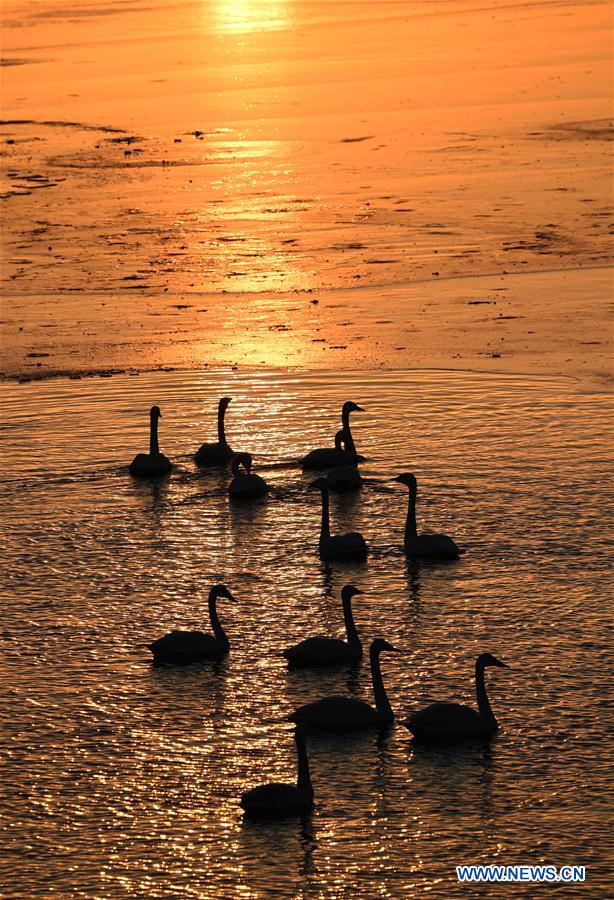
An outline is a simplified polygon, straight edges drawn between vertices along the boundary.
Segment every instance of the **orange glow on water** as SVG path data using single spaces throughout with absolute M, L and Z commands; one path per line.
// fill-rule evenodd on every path
M 526 7 L 496 3 L 486 10 L 458 0 L 442 3 L 308 3 L 205 0 L 144 9 L 128 4 L 86 8 L 72 0 L 62 5 L 9 3 L 3 21 L 3 90 L 4 120 L 0 189 L 6 209 L 2 269 L 9 368 L 24 371 L 203 361 L 304 365 L 441 365 L 558 371 L 571 359 L 585 371 L 602 374 L 609 366 L 609 345 L 598 343 L 607 306 L 611 241 L 609 8 L 603 3 Z M 594 300 L 589 312 L 578 307 L 588 293 Z M 541 304 L 527 302 L 537 289 Z M 78 296 L 82 315 L 71 309 Z
M 454 896 L 454 863 L 479 860 L 586 863 L 594 896 L 606 896 L 612 880 L 602 858 L 610 831 L 604 801 L 610 776 L 603 718 L 610 541 L 611 386 L 611 8 L 604 0 L 436 0 L 8 0 L 2 8 L 2 123 L 0 127 L 2 367 L 2 669 L 7 684 L 0 722 L 8 747 L 0 796 L 9 813 L 2 867 L 9 892 L 110 897 L 357 897 Z M 354 612 L 363 642 L 383 635 L 402 651 L 385 662 L 384 678 L 398 722 L 387 735 L 308 740 L 317 805 L 312 819 L 252 827 L 241 822 L 238 797 L 259 781 L 296 777 L 288 712 L 321 694 L 373 698 L 368 666 L 306 675 L 286 670 L 282 648 L 312 634 L 342 635 L 339 589 L 351 580 L 363 590 Z M 350 398 L 365 408 L 354 424 L 364 486 L 358 495 L 338 495 L 330 505 L 334 532 L 362 532 L 371 550 L 367 561 L 337 567 L 317 555 L 321 506 L 298 460 L 313 447 L 332 445 L 342 403 Z M 487 684 L 502 728 L 491 745 L 436 752 L 413 746 L 400 720 L 436 698 L 475 703 L 471 666 L 485 648 L 511 664 Z M 148 645 L 171 628 L 207 629 L 207 586 L 229 584 L 238 601 L 220 611 L 232 648 L 223 662 L 180 670 L 152 669 Z M 215 435 L 219 397 L 233 397 L 225 424 L 233 450 L 249 451 L 270 488 L 267 498 L 240 507 L 229 499 L 229 471 L 197 469 L 193 451 Z M 419 527 L 452 533 L 468 553 L 450 566 L 417 563 L 401 547 L 408 499 L 392 479 L 410 469 L 420 478 Z M 131 480 L 126 463 L 148 445 L 148 408 L 161 405 L 160 444 L 175 468 L 161 485 Z
M 203 12 L 206 19 L 205 28 L 210 25 L 212 12 L 215 26 L 222 34 L 240 35 L 247 34 L 253 35 L 264 32 L 285 30 L 291 26 L 290 8 L 292 4 L 287 0 L 216 0 L 211 10 L 211 3 L 205 3 Z

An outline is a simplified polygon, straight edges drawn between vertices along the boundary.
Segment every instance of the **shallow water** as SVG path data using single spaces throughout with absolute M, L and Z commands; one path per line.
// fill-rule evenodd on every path
M 227 371 L 2 385 L 4 476 L 0 487 L 5 548 L 1 726 L 8 745 L 0 790 L 4 803 L 2 871 L 3 897 L 401 897 L 416 893 L 443 898 L 468 893 L 457 885 L 453 865 L 470 861 L 587 865 L 586 894 L 606 895 L 607 785 L 605 620 L 611 594 L 611 483 L 608 478 L 609 407 L 605 395 L 585 392 L 572 380 L 434 372 L 315 373 Z M 339 590 L 349 580 L 365 590 L 353 606 L 365 641 L 381 634 L 403 651 L 383 657 L 384 676 L 394 710 L 400 714 L 438 698 L 474 702 L 472 676 L 475 654 L 489 649 L 511 666 L 487 674 L 491 700 L 503 728 L 491 745 L 442 750 L 413 749 L 408 732 L 398 724 L 388 735 L 309 739 L 317 806 L 310 823 L 242 824 L 239 793 L 265 780 L 292 780 L 295 766 L 291 729 L 283 717 L 297 706 L 330 691 L 371 698 L 368 669 L 288 674 L 278 651 L 310 633 L 341 633 Z M 332 501 L 333 530 L 362 530 L 372 549 L 367 564 L 325 566 L 317 557 L 318 500 L 295 463 L 305 450 L 331 442 L 341 402 L 351 398 L 366 408 L 352 419 L 366 484 L 360 496 Z M 207 586 L 221 579 L 235 592 L 237 605 L 219 605 L 233 648 L 223 664 L 153 671 L 145 644 L 175 627 L 205 627 Z M 267 501 L 233 508 L 226 497 L 227 473 L 196 473 L 190 453 L 214 434 L 216 398 L 233 396 L 226 425 L 234 449 L 248 449 L 273 489 Z M 419 521 L 424 528 L 449 532 L 469 551 L 459 564 L 409 566 L 400 548 L 407 494 L 391 477 L 409 469 L 419 477 Z M 157 486 L 132 482 L 125 465 L 147 445 L 148 407 L 154 402 L 162 406 L 161 448 L 178 464 L 170 480 Z M 497 896 L 505 890 L 490 885 L 471 894 Z M 535 889 L 516 886 L 513 896 L 534 896 Z M 551 886 L 551 894 L 563 897 L 569 889 Z
M 5 344 L 1 371 L 10 374 L 205 365 L 296 366 L 348 369 L 446 367 L 595 374 L 610 373 L 610 350 L 603 323 L 609 320 L 610 281 L 604 267 L 611 265 L 611 11 L 605 0 L 586 2 L 437 0 L 327 0 L 165 0 L 164 4 L 93 0 L 5 0 L 1 25 L 3 118 L 0 122 L 0 205 L 6 210 L 0 240 Z

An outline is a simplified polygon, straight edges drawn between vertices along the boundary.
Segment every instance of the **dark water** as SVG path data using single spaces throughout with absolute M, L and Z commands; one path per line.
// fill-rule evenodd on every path
M 550 896 L 608 894 L 607 622 L 611 599 L 612 492 L 608 472 L 610 424 L 607 397 L 583 391 L 572 381 L 450 373 L 244 373 L 227 371 L 4 385 L 2 512 L 4 541 L 2 649 L 3 815 L 2 897 L 365 897 L 536 896 L 537 887 L 457 886 L 454 865 L 467 862 L 576 864 L 588 867 L 585 887 L 549 887 Z M 299 704 L 333 691 L 371 699 L 369 669 L 289 675 L 278 651 L 310 633 L 342 633 L 338 591 L 351 580 L 366 592 L 354 600 L 356 620 L 365 640 L 382 635 L 404 652 L 383 657 L 384 678 L 398 715 L 439 698 L 473 703 L 473 661 L 479 651 L 492 651 L 511 667 L 487 673 L 491 700 L 503 728 L 491 745 L 441 750 L 413 749 L 408 732 L 398 724 L 388 735 L 310 738 L 309 749 L 317 805 L 311 821 L 243 825 L 238 800 L 242 791 L 266 780 L 294 780 L 295 760 L 291 729 L 284 717 Z M 368 412 L 354 417 L 356 443 L 366 458 L 361 496 L 332 501 L 333 530 L 361 530 L 373 550 L 366 564 L 326 566 L 317 558 L 318 499 L 293 463 L 305 450 L 328 443 L 346 398 L 362 404 Z M 219 607 L 233 647 L 224 663 L 175 671 L 151 668 L 145 644 L 175 627 L 205 627 L 207 587 L 221 579 L 239 601 Z M 189 453 L 214 434 L 214 405 L 223 393 L 233 397 L 226 424 L 234 450 L 249 450 L 273 489 L 267 501 L 241 508 L 228 506 L 226 474 L 198 474 Z M 400 550 L 407 494 L 391 477 L 409 469 L 420 480 L 419 520 L 424 529 L 445 530 L 469 549 L 459 564 L 411 567 Z M 124 467 L 147 443 L 148 407 L 161 404 L 161 447 L 178 465 L 170 481 L 158 487 L 131 482 Z

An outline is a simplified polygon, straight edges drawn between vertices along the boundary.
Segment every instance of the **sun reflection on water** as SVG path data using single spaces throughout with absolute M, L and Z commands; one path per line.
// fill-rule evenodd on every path
M 314 272 L 305 268 L 305 255 L 297 251 L 297 237 L 305 227 L 305 215 L 310 213 L 310 205 L 296 196 L 296 177 L 293 161 L 294 148 L 291 142 L 272 140 L 253 140 L 248 133 L 238 132 L 234 140 L 212 141 L 207 147 L 208 156 L 215 167 L 213 177 L 202 185 L 203 197 L 197 217 L 199 227 L 194 234 L 194 253 L 201 256 L 202 269 L 209 283 L 225 292 L 286 292 L 310 290 L 315 286 Z M 209 233 L 203 246 L 201 228 Z
M 452 859 L 521 859 L 538 825 L 548 836 L 547 854 L 589 865 L 595 895 L 606 895 L 607 870 L 599 850 L 607 839 L 604 798 L 608 771 L 601 699 L 606 691 L 604 624 L 609 571 L 608 536 L 602 521 L 609 508 L 607 396 L 581 392 L 563 380 L 441 372 L 285 372 L 242 368 L 118 377 L 2 385 L 2 447 L 7 466 L 1 485 L 5 549 L 2 675 L 11 688 L 0 714 L 8 750 L 0 794 L 11 817 L 3 869 L 31 897 L 52 882 L 59 896 L 72 896 L 77 871 L 82 896 L 188 897 L 282 896 L 451 897 Z M 503 728 L 490 748 L 417 749 L 400 722 L 386 736 L 309 737 L 309 755 L 317 803 L 310 823 L 244 824 L 239 804 L 240 793 L 264 781 L 292 781 L 297 770 L 287 712 L 323 694 L 372 698 L 369 671 L 289 674 L 280 655 L 282 647 L 312 633 L 340 634 L 339 590 L 353 579 L 364 589 L 355 613 L 363 639 L 384 633 L 402 652 L 385 662 L 384 680 L 397 716 L 437 698 L 473 702 L 472 660 L 482 647 L 501 648 L 512 669 L 488 686 Z M 354 567 L 322 566 L 316 548 L 320 509 L 295 461 L 336 431 L 341 403 L 351 397 L 365 405 L 354 436 L 365 457 L 361 497 L 334 502 L 334 526 L 364 532 L 373 550 L 367 562 Z M 217 668 L 151 669 L 147 643 L 172 628 L 204 628 L 207 585 L 224 580 L 236 591 L 237 603 L 221 611 L 233 648 Z M 249 449 L 272 489 L 267 500 L 242 510 L 229 507 L 226 472 L 197 473 L 191 451 L 215 432 L 215 408 L 221 395 L 233 397 L 226 424 L 232 446 Z M 389 479 L 409 464 L 421 475 L 420 523 L 459 535 L 470 549 L 459 565 L 410 567 L 400 549 L 405 500 Z M 125 459 L 147 439 L 142 420 L 153 398 L 163 409 L 162 446 L 177 467 L 160 491 L 126 481 Z M 25 760 L 31 785 L 22 788 Z M 535 788 L 536 756 L 542 782 Z
M 226 34 L 237 34 L 256 33 L 285 30 L 291 26 L 290 3 L 285 0 L 221 0 L 214 4 L 214 11 L 215 23 L 219 31 Z

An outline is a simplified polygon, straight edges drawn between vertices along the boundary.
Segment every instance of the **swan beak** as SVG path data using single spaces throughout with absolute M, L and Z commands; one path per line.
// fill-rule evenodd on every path
M 354 411 L 359 411 L 363 412 L 366 411 L 366 410 L 358 405 L 355 405 L 355 407 Z

